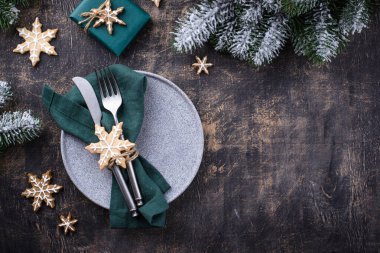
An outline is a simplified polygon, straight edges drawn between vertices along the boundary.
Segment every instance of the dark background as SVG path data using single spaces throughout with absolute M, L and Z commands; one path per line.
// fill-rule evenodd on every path
M 47 0 L 37 2 L 23 12 L 19 27 L 30 27 L 37 15 L 45 28 L 59 28 L 58 38 L 52 41 L 60 56 L 53 57 L 43 54 L 37 67 L 32 67 L 27 55 L 13 54 L 12 49 L 23 40 L 13 30 L 1 34 L 0 47 L 0 79 L 10 82 L 16 97 L 7 110 L 30 109 L 43 120 L 44 130 L 41 138 L 24 146 L 12 147 L 0 156 L 0 195 L 0 252 L 256 252 L 380 252 L 380 200 L 378 187 L 380 150 L 380 79 L 379 14 L 373 17 L 369 29 L 354 37 L 345 50 L 329 64 L 318 67 L 295 55 L 289 45 L 270 66 L 256 69 L 245 63 L 215 52 L 207 46 L 192 55 L 177 54 L 172 48 L 174 22 L 195 2 L 163 0 L 158 10 L 150 0 L 137 1 L 152 17 L 152 21 L 141 33 L 121 57 L 116 57 L 69 20 L 68 15 L 79 0 Z M 60 131 L 43 106 L 40 97 L 43 84 L 48 84 L 59 92 L 65 92 L 72 86 L 71 77 L 87 75 L 94 67 L 120 62 L 132 68 L 156 73 L 176 83 L 192 100 L 199 112 L 205 132 L 205 145 L 204 158 L 197 176 L 187 191 L 170 205 L 166 229 L 115 230 L 109 228 L 108 212 L 86 199 L 71 182 L 62 163 L 59 145 Z M 33 172 L 39 175 L 50 168 L 53 173 L 53 182 L 64 186 L 63 192 L 55 195 L 57 204 L 54 210 L 44 206 L 36 213 L 32 212 L 31 199 L 23 199 L 20 194 L 28 186 L 26 172 Z M 58 216 L 70 212 L 79 220 L 76 233 L 66 236 L 57 228 Z M 191 67 L 195 54 L 208 57 L 215 66 L 210 69 L 210 75 L 197 76 Z

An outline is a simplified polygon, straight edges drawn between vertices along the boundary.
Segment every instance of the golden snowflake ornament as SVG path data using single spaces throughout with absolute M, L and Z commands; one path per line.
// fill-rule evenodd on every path
M 67 217 L 60 215 L 61 224 L 60 222 L 58 225 L 58 227 L 63 227 L 65 235 L 66 234 L 70 231 L 73 232 L 77 231 L 73 225 L 79 220 L 75 219 L 72 219 L 72 218 L 70 211 Z
M 49 55 L 57 55 L 56 50 L 55 52 L 55 47 L 50 45 L 49 43 L 56 35 L 58 29 L 49 29 L 42 33 L 42 25 L 37 17 L 32 25 L 32 31 L 25 28 L 17 28 L 20 37 L 22 37 L 25 41 L 17 46 L 12 52 L 23 54 L 30 51 L 30 56 L 29 58 L 32 63 L 33 68 L 40 60 L 41 51 Z
M 100 158 L 98 162 L 100 169 L 104 169 L 106 167 L 111 167 L 115 164 L 124 168 L 126 168 L 126 162 L 132 160 L 137 157 L 138 154 L 135 150 L 135 144 L 127 140 L 119 140 L 122 133 L 122 127 L 123 123 L 121 122 L 112 127 L 112 131 L 108 134 L 103 127 L 95 124 L 95 134 L 98 138 L 99 142 L 90 144 L 84 148 L 91 153 L 96 153 L 100 154 Z
M 94 19 L 97 19 L 93 26 L 94 28 L 98 27 L 104 23 L 106 24 L 108 33 L 112 36 L 113 30 L 113 23 L 116 23 L 122 25 L 126 25 L 126 23 L 117 17 L 119 14 L 123 12 L 124 8 L 125 7 L 120 7 L 115 10 L 112 10 L 111 6 L 111 2 L 110 0 L 106 0 L 103 4 L 96 9 L 91 9 L 90 12 L 85 12 L 81 14 L 82 17 L 86 17 L 86 19 L 79 22 L 79 24 L 86 22 L 87 22 L 85 29 L 86 32 Z
M 197 72 L 198 75 L 200 75 L 202 71 L 207 74 L 209 74 L 208 69 L 206 68 L 211 67 L 214 65 L 211 63 L 207 63 L 207 56 L 205 56 L 202 60 L 197 56 L 195 57 L 197 62 L 192 64 L 193 67 L 198 69 Z
M 55 200 L 52 196 L 53 193 L 57 193 L 63 187 L 56 184 L 53 185 L 49 183 L 52 177 L 50 169 L 43 174 L 41 179 L 38 179 L 36 175 L 28 172 L 28 181 L 32 186 L 32 188 L 28 188 L 20 195 L 29 198 L 34 197 L 32 205 L 35 212 L 40 208 L 43 201 L 45 202 L 47 206 L 54 208 L 55 204 Z

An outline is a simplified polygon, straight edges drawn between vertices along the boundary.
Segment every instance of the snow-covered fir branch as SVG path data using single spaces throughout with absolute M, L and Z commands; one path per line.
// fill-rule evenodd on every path
M 181 52 L 190 52 L 197 47 L 202 46 L 205 42 L 209 40 L 210 36 L 215 33 L 218 26 L 228 20 L 230 15 L 228 9 L 236 2 L 232 0 L 218 0 L 210 2 L 207 0 L 203 0 L 202 2 L 192 9 L 186 14 L 185 18 L 178 21 L 178 27 L 174 33 L 175 37 L 174 47 Z
M 237 21 L 234 10 L 233 12 L 231 10 L 229 19 L 225 22 L 220 24 L 219 25 L 215 34 L 215 49 L 220 51 L 224 51 L 228 50 L 229 47 L 235 31 L 237 25 Z M 233 4 L 231 8 L 234 8 Z
M 234 31 L 236 29 L 236 25 L 237 25 L 236 19 L 232 18 L 233 19 L 229 22 L 224 23 L 226 24 L 221 24 L 216 33 L 216 40 L 215 49 L 218 50 L 226 50 L 230 47 L 232 39 L 233 39 Z
M 331 15 L 328 5 L 324 2 L 314 9 L 311 17 L 307 19 L 301 32 L 293 34 L 293 45 L 297 54 L 307 56 L 316 63 L 324 62 L 328 62 L 337 55 L 339 49 L 342 45 L 344 41 L 344 37 L 340 33 L 337 23 Z
M 0 0 L 0 29 L 4 30 L 10 27 L 15 24 L 18 21 L 20 13 L 19 7 L 27 7 L 33 0 Z
M 11 99 L 12 95 L 11 88 L 8 83 L 4 81 L 0 81 L 0 108 L 4 107 L 5 104 Z
M 346 5 L 343 10 L 339 24 L 341 30 L 344 35 L 347 35 L 361 32 L 363 28 L 366 28 L 369 21 L 369 11 L 367 5 L 366 0 L 348 0 Z
M 39 135 L 41 127 L 39 119 L 32 116 L 30 111 L 21 112 L 17 111 L 15 112 L 9 112 L 3 113 L 0 117 L 0 150 L 4 150 L 6 148 L 11 145 L 17 144 L 21 144 L 27 141 L 29 141 L 35 138 Z
M 258 66 L 271 62 L 279 53 L 285 43 L 290 38 L 296 53 L 307 57 L 315 62 L 328 62 L 338 54 L 348 40 L 348 35 L 361 32 L 368 25 L 371 3 L 379 0 L 349 0 L 345 1 L 339 0 L 201 0 L 201 2 L 188 12 L 184 18 L 179 20 L 178 26 L 174 33 L 174 47 L 179 51 L 188 53 L 201 46 L 208 41 L 212 42 L 216 50 L 223 50 L 242 60 L 251 62 Z
M 0 28 L 4 29 L 16 23 L 19 17 L 19 11 L 14 4 L 14 3 L 8 0 L 0 0 Z
M 258 24 L 261 19 L 262 19 L 263 13 L 263 8 L 262 4 L 261 4 L 256 1 L 252 1 L 252 2 L 242 4 L 242 10 L 240 18 L 240 22 L 244 25 L 254 24 Z
M 314 13 L 312 25 L 315 30 L 315 34 L 311 34 L 312 40 L 316 42 L 315 50 L 316 56 L 324 62 L 329 62 L 332 58 L 336 56 L 339 46 L 342 41 L 339 35 L 337 26 L 336 22 L 332 17 L 329 9 L 326 3 L 321 3 L 318 10 Z
M 269 12 L 271 12 L 275 13 L 279 12 L 282 6 L 281 1 L 282 0 L 262 0 L 262 4 L 263 8 Z M 258 2 L 257 0 L 256 2 Z
M 232 40 L 231 47 L 230 45 L 229 51 L 233 56 L 238 58 L 242 60 L 248 60 L 249 58 L 249 53 L 252 45 L 256 42 L 256 37 L 255 39 L 254 32 L 256 31 L 256 27 L 252 25 L 253 26 L 244 26 L 237 30 Z
M 282 8 L 284 12 L 290 16 L 297 16 L 306 13 L 311 10 L 315 7 L 318 6 L 316 5 L 322 1 L 318 0 L 282 0 Z
M 249 60 L 249 53 L 256 42 L 261 32 L 258 29 L 258 25 L 262 18 L 263 14 L 263 10 L 262 5 L 254 1 L 253 1 L 243 3 L 241 6 L 243 8 L 242 13 L 238 20 L 238 26 L 234 33 L 231 39 L 231 44 L 229 48 L 229 51 L 233 56 L 243 60 Z
M 289 33 L 288 19 L 282 15 L 278 16 L 269 18 L 266 28 L 268 29 L 265 31 L 262 39 L 254 50 L 251 55 L 251 60 L 255 65 L 260 66 L 265 63 L 269 63 L 276 57 L 277 57 L 280 51 L 285 44 L 288 37 Z

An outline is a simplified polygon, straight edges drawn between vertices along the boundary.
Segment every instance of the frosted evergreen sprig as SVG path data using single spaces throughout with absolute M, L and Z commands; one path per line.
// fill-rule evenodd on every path
M 3 113 L 0 117 L 0 150 L 4 150 L 11 145 L 22 144 L 35 138 L 39 136 L 41 128 L 40 120 L 32 116 L 30 111 L 21 112 L 17 111 L 15 112 L 7 112 Z
M 363 30 L 362 29 L 367 27 L 369 20 L 369 11 L 367 2 L 364 0 L 348 0 L 348 2 L 343 10 L 339 24 L 341 30 L 344 35 L 359 33 Z
M 0 151 L 2 151 L 11 145 L 25 143 L 26 141 L 30 141 L 38 136 L 41 130 L 41 126 L 40 121 L 38 118 L 32 116 L 30 111 L 21 112 L 20 110 L 15 112 L 6 112 L 0 115 Z M 11 99 L 12 95 L 11 88 L 7 82 L 0 81 L 0 109 Z
M 317 4 L 321 2 L 322 1 L 316 0 L 282 0 L 283 10 L 284 12 L 290 16 L 298 16 L 302 14 L 304 14 L 308 12 L 318 5 Z
M 270 63 L 274 58 L 278 56 L 280 51 L 284 45 L 289 35 L 288 19 L 282 15 L 278 16 L 269 18 L 265 26 L 265 31 L 262 36 L 262 39 L 258 43 L 257 47 L 253 51 L 251 57 L 250 55 L 251 60 L 255 65 L 260 66 L 266 63 Z
M 282 6 L 281 1 L 282 0 L 262 0 L 262 5 L 267 11 L 275 13 L 279 12 Z M 260 1 L 256 1 L 254 2 L 258 2 Z
M 316 63 L 329 62 L 338 54 L 348 41 L 350 35 L 360 32 L 368 26 L 370 13 L 374 3 L 380 0 L 249 0 L 202 0 L 183 17 L 178 21 L 178 25 L 174 32 L 174 48 L 180 52 L 190 53 L 195 49 L 202 46 L 208 41 L 212 43 L 216 50 L 225 51 L 242 60 L 248 61 L 257 66 L 269 63 L 278 56 L 281 50 L 290 38 L 295 51 L 299 55 L 305 56 Z
M 223 51 L 227 49 L 229 47 L 231 39 L 233 38 L 233 33 L 236 27 L 237 23 L 236 21 L 235 8 L 236 5 L 232 4 L 229 4 L 224 10 L 220 10 L 224 13 L 220 14 L 225 18 L 224 22 L 218 24 L 216 33 L 215 45 L 215 49 L 218 50 Z
M 344 41 L 344 37 L 341 36 L 336 22 L 331 15 L 330 11 L 326 3 L 321 3 L 315 10 L 310 18 L 306 20 L 303 31 L 299 33 L 295 33 L 293 39 L 293 43 L 295 51 L 298 55 L 303 55 L 308 57 L 315 62 L 319 63 L 322 62 L 328 62 L 337 55 L 339 49 Z
M 4 29 L 16 23 L 19 17 L 19 12 L 20 12 L 13 3 L 5 0 L 0 0 L 0 28 Z
M 6 29 L 10 27 L 15 24 L 18 20 L 20 11 L 17 7 L 18 6 L 26 7 L 34 0 L 0 0 L 0 29 Z
M 3 108 L 6 103 L 11 99 L 12 95 L 11 88 L 8 83 L 4 81 L 0 81 L 0 108 Z
M 174 45 L 178 51 L 189 53 L 193 51 L 197 47 L 203 46 L 203 44 L 209 40 L 211 35 L 215 33 L 219 24 L 226 22 L 229 19 L 230 13 L 229 9 L 233 6 L 234 0 L 216 0 L 210 3 L 209 1 L 205 0 L 193 8 L 187 13 L 185 18 L 178 21 L 179 26 L 177 28 L 174 33 L 175 37 Z

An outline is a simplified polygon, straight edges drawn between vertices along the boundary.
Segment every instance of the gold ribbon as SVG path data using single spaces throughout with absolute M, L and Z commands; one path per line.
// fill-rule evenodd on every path
M 136 144 L 134 147 L 129 150 L 122 153 L 121 154 L 110 159 L 108 168 L 110 168 L 115 164 L 117 159 L 122 158 L 124 158 L 126 162 L 126 163 L 131 162 L 136 159 L 139 155 L 138 151 L 135 148 Z

